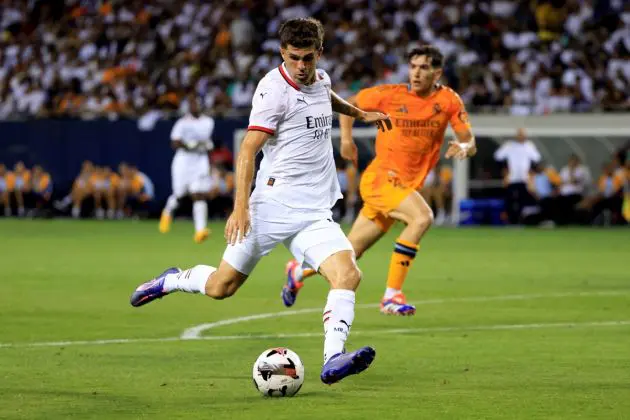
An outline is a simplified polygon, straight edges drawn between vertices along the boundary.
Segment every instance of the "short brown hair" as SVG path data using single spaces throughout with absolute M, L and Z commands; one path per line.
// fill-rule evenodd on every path
M 322 49 L 324 36 L 324 29 L 322 24 L 319 20 L 312 18 L 295 18 L 287 21 L 282 24 L 279 30 L 280 41 L 282 48 L 287 48 L 288 45 L 298 48 L 307 48 L 312 47 L 318 50 Z
M 430 60 L 432 68 L 442 68 L 444 64 L 444 57 L 437 47 L 430 45 L 423 45 L 416 47 L 412 48 L 408 53 L 408 61 L 410 61 L 416 56 L 428 56 Z

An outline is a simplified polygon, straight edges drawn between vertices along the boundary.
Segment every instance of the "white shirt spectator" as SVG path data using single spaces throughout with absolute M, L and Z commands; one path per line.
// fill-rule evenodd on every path
M 494 159 L 498 161 L 506 161 L 508 170 L 508 183 L 526 183 L 528 179 L 532 163 L 536 163 L 541 160 L 541 156 L 536 147 L 531 141 L 520 142 L 511 140 L 501 145 L 494 155 Z
M 581 164 L 572 169 L 566 166 L 561 170 L 560 175 L 562 182 L 560 189 L 560 194 L 565 196 L 570 195 L 583 195 L 591 182 L 591 176 L 587 167 Z

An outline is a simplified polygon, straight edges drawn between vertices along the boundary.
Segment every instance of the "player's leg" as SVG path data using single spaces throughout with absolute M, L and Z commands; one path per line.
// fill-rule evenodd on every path
M 195 231 L 193 239 L 196 243 L 201 243 L 208 238 L 210 231 L 207 226 L 208 222 L 208 205 L 207 201 L 212 190 L 213 184 L 210 174 L 210 167 L 206 164 L 200 164 L 196 171 L 195 178 L 189 187 L 193 203 L 193 218 Z
M 410 268 L 418 250 L 420 241 L 433 222 L 433 212 L 426 202 L 418 192 L 412 190 L 409 194 L 394 210 L 389 213 L 389 217 L 403 222 L 407 225 L 396 241 L 391 259 L 388 273 L 387 286 L 381 305 L 381 312 L 386 314 L 411 315 L 415 313 L 415 307 L 407 304 L 402 289 Z
M 177 291 L 204 294 L 215 299 L 223 299 L 233 295 L 246 280 L 262 256 L 266 255 L 280 242 L 292 233 L 280 232 L 279 236 L 269 232 L 268 226 L 256 218 L 256 214 L 252 211 L 252 229 L 243 241 L 233 245 L 228 245 L 218 268 L 206 265 L 198 265 L 183 271 L 178 268 L 170 268 L 165 271 L 155 278 L 140 285 L 132 295 L 130 301 L 133 306 L 141 306 L 154 300 Z
M 187 194 L 188 186 L 188 182 L 186 168 L 181 165 L 182 162 L 178 162 L 174 161 L 171 167 L 172 187 L 172 193 L 168 198 L 165 206 L 162 210 L 158 228 L 160 233 L 165 233 L 169 232 L 171 227 L 173 216 L 179 205 L 179 200 Z
M 368 346 L 350 353 L 345 353 L 345 343 L 354 320 L 355 292 L 361 280 L 361 273 L 357 266 L 352 246 L 338 224 L 329 219 L 325 219 L 310 224 L 284 243 L 298 260 L 303 260 L 305 264 L 322 273 L 331 285 L 323 315 L 325 337 L 324 342 L 324 365 L 322 369 L 321 379 L 324 383 L 332 384 L 349 375 L 359 373 L 368 367 L 375 356 L 375 351 Z
M 195 232 L 193 238 L 194 242 L 198 243 L 202 243 L 208 238 L 210 231 L 207 226 L 208 220 L 208 207 L 206 199 L 206 194 L 199 192 L 191 193 L 191 198 L 193 202 L 193 219 Z
M 135 290 L 130 299 L 131 305 L 138 307 L 177 291 L 196 294 L 203 294 L 214 299 L 224 299 L 233 295 L 247 279 L 248 275 L 240 272 L 223 259 L 218 268 L 206 265 L 198 265 L 185 270 L 173 267 L 166 270 L 155 278 L 142 284 Z
M 379 224 L 378 221 L 370 220 L 365 214 L 364 208 L 355 221 L 348 236 L 348 238 L 354 250 L 357 260 L 362 256 L 364 252 L 380 239 L 392 224 L 390 224 L 385 227 L 383 223 Z M 285 271 L 287 280 L 282 290 L 281 295 L 284 305 L 288 307 L 293 306 L 297 298 L 299 291 L 304 285 L 304 280 L 318 273 L 310 267 L 306 267 L 299 263 L 294 259 L 287 263 Z

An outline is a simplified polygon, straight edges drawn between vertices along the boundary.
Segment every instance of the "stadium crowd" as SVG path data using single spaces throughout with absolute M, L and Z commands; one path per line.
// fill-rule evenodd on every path
M 517 115 L 561 112 L 630 111 L 630 2 L 619 0 L 424 1 L 416 0 L 236 0 L 219 2 L 198 0 L 3 0 L 0 18 L 0 119 L 44 117 L 145 117 L 153 119 L 187 110 L 186 92 L 194 90 L 208 111 L 217 115 L 246 114 L 258 79 L 279 62 L 277 31 L 280 22 L 291 17 L 314 16 L 325 24 L 325 54 L 319 65 L 330 73 L 336 91 L 346 98 L 363 87 L 376 84 L 406 82 L 405 50 L 413 42 L 433 43 L 446 55 L 445 82 L 458 91 L 472 112 L 498 108 Z

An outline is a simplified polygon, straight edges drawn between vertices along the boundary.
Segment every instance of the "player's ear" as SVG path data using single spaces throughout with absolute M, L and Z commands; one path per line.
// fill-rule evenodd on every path
M 317 59 L 319 60 L 321 57 L 323 53 L 323 47 L 319 47 L 321 48 L 317 51 Z

